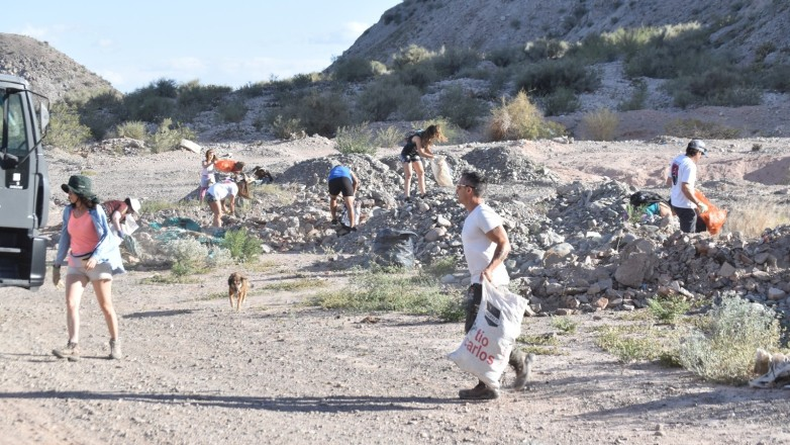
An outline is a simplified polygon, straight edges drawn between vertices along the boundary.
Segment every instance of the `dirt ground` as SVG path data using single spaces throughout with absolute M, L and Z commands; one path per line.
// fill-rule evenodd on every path
M 108 361 L 107 331 L 92 290 L 87 291 L 82 303 L 81 337 L 82 361 L 58 361 L 50 351 L 66 343 L 64 292 L 47 282 L 37 293 L 3 287 L 0 295 L 0 444 L 185 444 L 234 443 L 421 444 L 426 443 L 537 444 L 790 444 L 788 391 L 705 384 L 688 373 L 651 364 L 624 365 L 594 345 L 594 328 L 611 323 L 630 323 L 621 311 L 571 316 L 580 326 L 575 334 L 560 335 L 559 354 L 537 356 L 530 385 L 524 392 L 503 392 L 501 399 L 483 404 L 458 401 L 457 390 L 471 387 L 476 382 L 445 357 L 461 343 L 463 324 L 392 313 L 362 314 L 325 311 L 303 304 L 313 292 L 343 286 L 349 273 L 333 269 L 329 256 L 306 254 L 264 254 L 258 267 L 215 270 L 188 284 L 144 284 L 142 280 L 162 271 L 133 271 L 116 279 L 113 290 L 125 356 L 122 361 Z M 77 171 L 91 169 L 100 196 L 110 198 L 120 194 L 176 201 L 196 187 L 199 169 L 196 155 L 184 152 L 136 156 L 91 155 L 87 158 L 55 151 L 50 154 L 52 183 L 56 187 Z M 528 155 L 568 180 L 595 181 L 607 176 L 642 186 L 658 187 L 663 168 L 687 141 L 663 139 L 646 142 L 591 143 L 515 142 Z M 711 141 L 711 155 L 701 163 L 702 183 L 726 182 L 727 188 L 711 187 L 730 202 L 755 194 L 770 196 L 786 188 L 788 148 L 787 139 Z M 309 141 L 225 146 L 252 165 L 284 165 L 296 160 L 335 153 L 330 143 Z M 238 313 L 228 307 L 226 277 L 236 269 L 246 270 L 254 285 L 246 307 Z M 324 279 L 327 285 L 313 291 L 292 292 L 267 290 L 267 286 L 307 278 Z M 548 317 L 525 318 L 524 335 L 548 335 L 556 331 Z M 50 223 L 57 224 L 65 197 L 55 189 Z M 459 146 L 439 149 L 462 151 L 473 147 Z

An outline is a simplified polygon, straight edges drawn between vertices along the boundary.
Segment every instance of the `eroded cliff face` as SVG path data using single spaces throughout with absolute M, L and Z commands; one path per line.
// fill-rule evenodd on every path
M 771 0 L 758 0 L 747 2 L 732 0 L 690 2 L 682 0 L 489 0 L 407 0 L 384 13 L 378 23 L 371 27 L 341 56 L 360 56 L 385 62 L 400 48 L 413 44 L 432 50 L 447 48 L 469 48 L 484 52 L 508 46 L 517 46 L 541 38 L 554 38 L 570 42 L 576 42 L 588 36 L 614 31 L 620 28 L 696 23 L 721 28 L 711 37 L 718 48 L 731 52 L 745 63 L 767 56 L 770 63 L 786 61 L 790 57 L 781 49 L 790 47 L 790 35 L 782 30 L 790 20 L 790 3 Z

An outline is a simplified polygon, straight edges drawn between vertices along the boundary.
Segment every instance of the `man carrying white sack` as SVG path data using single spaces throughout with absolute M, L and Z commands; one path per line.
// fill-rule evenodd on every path
M 486 188 L 486 182 L 477 172 L 464 171 L 456 185 L 456 195 L 459 202 L 468 212 L 462 231 L 462 240 L 465 257 L 471 274 L 471 284 L 467 293 L 465 333 L 469 332 L 475 322 L 482 297 L 482 280 L 486 279 L 496 287 L 506 287 L 510 280 L 504 262 L 510 250 L 509 238 L 502 224 L 502 219 L 492 208 L 485 204 L 482 197 Z M 534 355 L 526 356 L 520 349 L 513 347 L 508 362 L 517 374 L 512 389 L 522 390 L 527 384 Z M 498 391 L 480 381 L 473 389 L 459 391 L 460 399 L 483 400 L 495 399 L 499 397 Z

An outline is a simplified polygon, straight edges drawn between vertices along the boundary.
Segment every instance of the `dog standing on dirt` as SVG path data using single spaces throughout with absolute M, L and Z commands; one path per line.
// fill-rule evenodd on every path
M 246 298 L 247 293 L 249 289 L 249 282 L 248 278 L 237 272 L 235 272 L 230 275 L 228 279 L 229 299 L 231 308 L 234 308 L 234 297 L 236 300 L 236 311 L 240 310 L 241 305 Z

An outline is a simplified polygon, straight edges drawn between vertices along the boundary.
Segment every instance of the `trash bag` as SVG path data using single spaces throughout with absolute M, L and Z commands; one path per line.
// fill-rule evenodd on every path
M 415 232 L 385 228 L 378 231 L 373 246 L 372 257 L 377 264 L 387 267 L 393 266 L 397 267 L 412 268 L 415 262 L 414 253 L 414 239 L 418 236 Z
M 630 204 L 634 207 L 640 207 L 644 205 L 648 205 L 661 202 L 667 202 L 662 196 L 657 193 L 653 192 L 640 190 L 630 195 L 629 200 Z
M 221 172 L 228 173 L 233 172 L 235 168 L 238 161 L 230 159 L 222 159 L 214 162 L 214 166 L 216 170 Z
M 439 186 L 446 187 L 453 187 L 453 179 L 452 172 L 446 160 L 446 156 L 435 155 L 431 162 L 431 168 L 434 178 Z
M 707 211 L 698 215 L 700 219 L 704 222 L 708 232 L 712 235 L 718 234 L 726 221 L 728 211 L 724 209 L 720 209 L 711 203 L 700 190 L 695 190 L 695 197 L 700 201 L 707 205 L 708 209 Z
M 351 227 L 351 223 L 349 213 L 345 204 L 346 203 L 341 203 L 341 211 L 339 220 L 342 225 L 346 227 Z M 355 200 L 354 204 L 355 222 L 354 227 L 359 225 L 361 210 L 361 203 L 359 200 Z
M 483 280 L 482 300 L 474 323 L 458 348 L 447 356 L 463 370 L 469 372 L 476 376 L 490 388 L 499 389 L 500 385 L 499 380 L 508 363 L 511 350 L 521 332 L 521 325 L 528 301 L 518 295 L 506 290 L 497 289 L 487 280 Z

